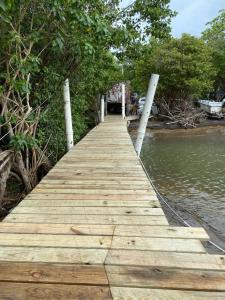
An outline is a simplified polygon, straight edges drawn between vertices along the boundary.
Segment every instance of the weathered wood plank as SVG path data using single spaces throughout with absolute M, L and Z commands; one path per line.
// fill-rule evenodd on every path
M 189 291 L 166 290 L 156 289 L 151 289 L 133 288 L 111 287 L 112 297 L 113 295 L 113 300 L 148 300 L 152 299 L 157 300 L 209 300 L 220 300 L 225 299 L 225 293 L 221 292 L 211 292 Z
M 137 207 L 97 207 L 99 208 L 93 207 L 52 207 L 47 209 L 44 207 L 26 207 L 18 206 L 10 213 L 13 214 L 57 214 L 62 215 L 60 214 L 77 215 L 132 215 L 141 216 L 139 215 L 146 216 L 164 216 L 163 210 L 160 208 Z
M 31 193 L 25 198 L 28 199 L 34 199 L 45 200 L 49 199 L 62 200 L 101 200 L 105 201 L 112 200 L 112 201 L 117 200 L 121 200 L 125 201 L 128 200 L 132 201 L 145 200 L 157 200 L 157 197 L 153 194 L 154 195 L 144 194 L 138 195 L 128 194 L 124 194 L 120 195 L 116 194 L 108 194 L 107 192 L 104 194 L 99 195 L 95 194 L 81 194 L 83 193 L 77 194 L 64 194 L 66 193 L 56 194 L 50 193 L 46 192 L 48 193 Z
M 103 264 L 105 260 L 108 250 L 106 249 L 98 249 L 98 251 L 95 249 L 87 249 L 65 248 L 51 248 L 45 247 L 47 248 L 41 247 L 42 248 L 34 247 L 9 247 L 5 246 L 0 248 L 0 261 L 23 262 L 34 262 L 55 263 L 59 263 L 82 264 Z
M 168 222 L 165 216 L 134 216 L 112 215 L 105 216 L 103 215 L 58 215 L 50 214 L 46 215 L 34 214 L 11 214 L 4 219 L 8 222 L 13 222 L 44 223 L 56 223 L 69 224 L 73 223 L 82 224 L 96 224 L 109 225 L 113 224 L 144 225 L 168 225 Z
M 124 186 L 134 185 L 134 181 L 132 180 L 123 180 L 123 181 L 115 179 L 114 181 L 112 180 L 103 180 L 105 179 L 97 180 L 80 180 L 72 179 L 74 180 L 56 179 L 52 179 L 47 176 L 45 180 L 44 178 L 39 185 L 40 187 L 40 184 L 45 185 L 96 185 L 118 185 L 126 185 Z M 145 181 L 146 182 L 140 181 L 135 181 L 135 186 L 141 185 L 139 186 L 144 187 L 151 187 L 149 182 Z
M 91 236 L 83 235 L 62 235 L 40 234 L 20 234 L 22 233 L 17 234 L 13 233 L 9 234 L 5 233 L 0 233 L 0 246 L 25 246 L 50 247 L 75 248 L 87 248 L 92 249 L 92 248 L 96 249 L 100 248 L 101 249 L 107 249 L 110 247 L 112 238 L 111 236 L 99 236 L 89 235 Z
M 61 299 L 65 299 L 82 300 L 80 299 L 91 300 L 95 299 L 98 300 L 108 300 L 112 299 L 109 288 L 102 286 L 94 287 L 96 286 L 69 285 L 71 286 L 60 284 L 52 284 L 30 283 L 0 282 L 0 298 L 3 300 L 9 299 L 18 300 L 25 300 L 23 299 L 35 300 L 52 299 L 50 300 Z
M 163 226 L 164 227 L 156 226 L 158 227 L 150 226 L 139 226 L 125 225 L 127 226 L 122 225 L 118 225 L 115 229 L 114 235 L 123 236 L 128 236 L 155 237 L 164 237 L 173 238 L 190 239 L 209 240 L 209 236 L 208 235 L 204 229 L 200 227 L 177 227 L 167 226 L 169 227 Z
M 137 177 L 137 175 L 139 180 L 142 179 L 146 180 L 146 175 L 142 172 L 144 171 L 138 171 L 137 173 L 129 172 L 128 170 L 124 170 L 120 171 L 121 170 L 116 170 L 112 171 L 112 170 L 103 169 L 89 168 L 83 169 L 75 168 L 77 169 L 72 169 L 66 170 L 67 172 L 66 174 L 78 177 L 88 177 L 92 179 L 97 177 L 98 176 L 101 178 L 107 178 L 105 177 L 106 173 L 109 180 L 110 178 L 117 179 L 127 179 L 131 178 L 131 180 Z M 61 175 L 65 174 L 65 170 L 61 168 L 55 168 L 51 170 L 50 170 L 47 176 Z
M 86 189 L 88 188 L 82 189 L 73 189 L 69 187 L 67 188 L 42 188 L 42 189 L 37 186 L 32 192 L 32 194 L 42 193 L 44 194 L 48 193 L 59 194 L 82 194 L 84 195 L 89 194 L 87 195 L 92 194 L 100 196 L 105 194 L 116 195 L 131 195 L 129 194 L 136 195 L 137 198 L 140 195 L 154 195 L 155 193 L 152 189 L 138 190 L 132 189 L 132 187 L 129 189 L 107 189 L 109 188 L 102 189 L 104 188 L 98 189 Z
M 100 285 L 108 285 L 108 281 L 105 270 L 104 266 L 100 265 L 84 265 L 44 263 L 37 263 L 31 262 L 27 263 L 9 262 L 0 262 L 0 282 L 4 281 L 19 282 L 47 283 L 70 284 Z
M 45 178 L 49 180 L 73 180 L 78 181 L 78 180 L 83 182 L 86 181 L 88 182 L 93 180 L 100 181 L 104 178 L 105 180 L 106 174 L 104 173 L 94 173 L 89 174 L 88 172 L 86 173 L 78 173 L 72 170 L 67 172 L 66 174 L 60 170 L 55 170 L 54 173 L 51 170 Z M 113 174 L 107 173 L 107 180 L 113 183 L 116 182 L 120 182 L 122 183 L 127 181 L 131 182 L 134 180 L 134 176 L 131 175 L 133 174 L 126 173 L 128 174 L 123 173 Z M 143 174 L 138 174 L 138 182 L 146 182 L 146 179 Z
M 206 253 L 206 251 L 200 241 L 192 239 L 179 239 L 161 238 L 139 237 L 126 237 L 114 236 L 112 244 L 111 249 L 119 249 L 138 250 L 161 251 L 183 252 L 187 252 Z
M 0 233 L 0 246 L 26 246 L 49 247 L 79 248 L 94 248 L 96 249 L 100 248 L 104 249 L 109 248 L 113 249 L 142 250 L 159 251 L 188 252 L 205 253 L 205 250 L 199 241 L 195 240 L 188 240 L 161 238 L 144 238 L 130 237 L 132 238 L 124 237 L 114 237 L 111 245 L 112 236 L 101 236 L 73 235 L 75 236 L 67 235 L 36 234 L 26 234 L 18 233 L 20 234 L 10 233 L 12 234 L 4 233 Z
M 71 191 L 83 189 L 87 190 L 115 190 L 117 191 L 119 187 L 119 192 L 123 193 L 125 189 L 126 190 L 132 190 L 140 191 L 141 194 L 143 190 L 148 190 L 149 188 L 152 192 L 152 188 L 148 185 L 150 184 L 137 185 L 133 184 L 134 185 L 129 184 L 125 184 L 125 183 L 120 185 L 116 184 L 112 184 L 112 186 L 110 183 L 106 184 L 93 184 L 86 182 L 87 183 L 79 184 L 69 184 L 67 185 L 66 183 L 60 184 L 53 184 L 39 183 L 38 187 L 34 190 L 39 189 L 37 190 L 42 189 L 48 190 L 47 189 L 53 190 L 52 189 L 58 190 L 59 189 L 64 189 L 65 191 L 68 189 Z M 114 191 L 113 191 L 112 194 L 116 192 Z
M 156 267 L 143 267 L 121 266 L 106 266 L 107 275 L 109 282 L 111 286 L 116 286 L 150 288 L 156 288 L 186 290 L 225 291 L 225 272 L 210 271 L 185 269 L 179 269 Z
M 107 257 L 106 262 L 107 265 L 116 265 L 139 266 L 147 266 L 179 268 L 183 268 L 208 270 L 225 270 L 225 256 L 214 255 L 193 253 L 164 252 L 162 251 L 155 252 L 149 251 L 143 251 L 131 250 L 128 252 L 125 250 L 110 250 Z
M 39 224 L 31 223 L 8 223 L 4 222 L 0 223 L 0 233 L 21 233 L 40 234 L 54 234 L 59 235 L 57 234 L 70 235 L 108 235 L 112 236 L 115 229 L 115 225 L 96 225 L 92 224 L 90 225 L 70 224 L 47 224 L 43 223 Z
M 151 201 L 146 200 L 132 201 L 126 200 L 128 201 L 118 200 L 68 200 L 60 199 L 62 200 L 56 199 L 52 199 L 43 201 L 43 199 L 39 199 L 39 200 L 34 199 L 30 200 L 26 198 L 17 206 L 22 207 L 26 207 L 30 206 L 35 207 L 33 206 L 42 207 L 52 207 L 50 206 L 59 207 L 96 207 L 96 211 L 98 207 L 139 207 L 160 208 L 160 204 L 158 200 L 149 200 Z

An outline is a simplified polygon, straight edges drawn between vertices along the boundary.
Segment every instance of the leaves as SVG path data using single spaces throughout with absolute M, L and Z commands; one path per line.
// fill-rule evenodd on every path
M 212 48 L 213 54 L 213 61 L 215 66 L 217 70 L 217 76 L 215 84 L 215 90 L 224 90 L 225 92 L 225 10 L 221 10 L 218 16 L 208 23 L 207 26 L 206 30 L 202 32 L 202 37 L 207 44 Z
M 149 78 L 151 73 L 156 73 L 160 74 L 160 80 L 158 90 L 158 95 L 162 98 L 169 100 L 170 99 L 181 99 L 192 100 L 205 95 L 212 90 L 215 76 L 215 68 L 213 64 L 211 48 L 206 45 L 202 40 L 186 34 L 185 34 L 179 39 L 172 38 L 162 42 L 155 41 L 152 45 L 146 46 L 144 54 L 141 60 L 138 60 L 135 65 L 135 80 L 133 80 L 136 89 L 142 90 L 146 90 Z
M 23 151 L 26 149 L 31 149 L 37 147 L 37 140 L 33 137 L 30 136 L 23 133 L 16 133 L 10 140 L 9 147 L 16 151 L 17 152 Z
M 0 0 L 0 53 L 1 57 L 0 68 L 0 81 L 3 95 L 9 97 L 7 101 L 7 108 L 10 112 L 9 125 L 13 127 L 11 136 L 10 147 L 21 150 L 36 144 L 26 137 L 25 133 L 34 131 L 42 149 L 48 140 L 48 150 L 55 162 L 65 151 L 65 136 L 62 88 L 64 79 L 69 77 L 70 81 L 72 108 L 74 123 L 75 140 L 79 140 L 89 127 L 93 126 L 96 120 L 98 105 L 97 99 L 123 77 L 120 65 L 122 61 L 128 61 L 132 52 L 137 56 L 136 46 L 152 35 L 164 32 L 166 36 L 169 31 L 169 22 L 173 13 L 168 6 L 169 0 L 161 0 L 157 2 L 153 0 L 137 0 L 134 6 L 126 10 L 121 9 L 119 0 L 98 0 L 94 1 L 86 0 L 77 1 L 73 0 L 68 1 L 58 0 L 43 1 L 13 0 L 6 1 Z M 36 124 L 36 113 L 40 109 L 39 124 Z M 145 24 L 149 30 L 143 30 Z M 33 117 L 30 111 L 35 112 Z M 5 125 L 4 130 L 9 130 Z M 115 59 L 117 54 L 119 60 Z

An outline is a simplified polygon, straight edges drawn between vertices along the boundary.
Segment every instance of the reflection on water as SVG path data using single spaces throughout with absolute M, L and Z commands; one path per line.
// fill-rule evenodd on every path
M 173 201 L 178 205 L 197 217 L 201 221 L 203 221 L 208 224 L 221 235 L 225 238 L 225 134 L 222 132 L 198 136 L 192 135 L 193 136 L 154 138 L 153 139 L 146 137 L 143 147 L 142 156 L 143 161 L 154 183 L 162 195 Z

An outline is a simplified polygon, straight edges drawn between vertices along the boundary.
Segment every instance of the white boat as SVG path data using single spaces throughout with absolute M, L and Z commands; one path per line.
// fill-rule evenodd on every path
M 212 115 L 223 115 L 223 113 L 225 109 L 225 100 L 224 98 L 221 102 L 217 102 L 212 100 L 200 100 L 198 101 L 200 105 L 201 109 Z

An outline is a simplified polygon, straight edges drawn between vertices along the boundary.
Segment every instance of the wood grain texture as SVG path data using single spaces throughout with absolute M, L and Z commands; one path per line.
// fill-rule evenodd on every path
M 2 222 L 0 225 L 0 233 L 4 233 L 37 234 L 49 234 L 56 235 L 60 234 L 67 235 L 100 235 L 105 236 L 103 235 L 108 235 L 112 236 L 115 229 L 115 225 L 82 225 L 73 223 L 69 224 L 48 224 L 40 223 L 42 224 L 28 223 L 12 223 Z
M 28 199 L 34 199 L 45 200 L 49 199 L 56 200 L 85 200 L 124 200 L 124 201 L 128 200 L 132 201 L 145 200 L 155 200 L 157 199 L 155 195 L 156 194 L 150 195 L 148 193 L 139 195 L 137 196 L 133 194 L 129 194 L 121 195 L 123 194 L 117 195 L 119 194 L 112 195 L 114 194 L 109 194 L 106 192 L 100 195 L 94 194 L 81 194 L 83 193 L 75 194 L 68 194 L 64 193 L 58 194 L 53 194 L 46 192 L 48 193 L 31 193 L 25 198 Z
M 154 252 L 150 251 L 146 251 L 130 250 L 129 252 L 126 250 L 110 250 L 107 257 L 106 262 L 107 265 L 116 265 L 139 266 L 150 266 L 178 268 L 187 269 L 185 268 L 191 269 L 214 270 L 225 270 L 225 256 L 214 255 L 193 253 L 166 252 L 160 251 Z
M 42 215 L 38 214 L 14 214 L 12 213 L 6 217 L 5 221 L 9 222 L 13 222 L 42 223 L 52 223 L 69 224 L 73 223 L 80 224 L 90 224 L 111 225 L 121 224 L 134 225 L 158 225 L 162 226 L 164 225 L 168 225 L 168 222 L 165 216 L 148 216 L 114 215 L 75 215 L 43 214 Z
M 125 225 L 127 226 L 122 225 L 118 225 L 115 229 L 114 235 L 122 236 L 151 237 L 163 237 L 172 238 L 191 239 L 208 240 L 209 238 L 208 234 L 206 232 L 203 228 L 191 227 L 183 227 L 161 226 L 163 227 L 157 226 L 139 226 Z
M 125 200 L 127 201 L 121 200 L 79 200 L 73 199 L 75 200 L 61 199 L 51 199 L 43 201 L 43 199 L 29 199 L 25 199 L 16 207 L 53 207 L 95 207 L 97 212 L 97 207 L 141 207 L 156 208 L 160 208 L 161 206 L 158 200 L 139 200 L 135 201 Z
M 217 291 L 225 291 L 225 272 L 208 271 L 202 270 L 182 269 L 178 269 L 158 267 L 144 267 L 122 266 L 108 266 L 106 267 L 108 279 L 111 286 L 116 286 L 150 288 L 156 288 L 186 290 L 194 290 Z
M 5 246 L 0 248 L 0 261 L 23 262 L 34 262 L 55 263 L 90 264 L 103 264 L 105 260 L 108 250 L 104 249 L 98 249 L 98 251 L 95 249 L 86 249 L 64 248 L 47 248 L 41 247 L 43 248 L 33 247 L 9 247 Z
M 98 285 L 108 285 L 108 281 L 105 270 L 104 266 L 100 265 L 83 265 L 65 264 L 43 263 L 38 263 L 30 262 L 26 263 L 10 262 L 0 262 L 0 282 L 4 281 L 19 282 L 42 283 L 75 284 Z
M 115 287 L 111 287 L 112 297 L 113 295 L 113 300 L 169 300 L 221 300 L 225 299 L 225 293 L 221 292 L 211 292 L 189 291 L 171 290 L 153 289 L 129 288 Z
M 17 234 L 13 233 L 9 234 L 5 233 L 0 233 L 0 246 L 25 246 L 48 247 L 52 247 L 56 248 L 60 247 L 65 248 L 74 248 L 72 249 L 78 248 L 99 249 L 97 248 L 103 249 L 107 249 L 110 247 L 112 238 L 111 236 L 91 236 L 75 234 L 73 236 L 69 235 L 62 235 L 40 234 Z M 75 231 L 75 229 L 72 230 Z
M 123 207 L 98 207 L 96 210 L 96 207 L 51 207 L 50 209 L 46 209 L 46 207 L 26 207 L 18 206 L 11 212 L 14 214 L 57 214 L 62 215 L 60 214 L 66 215 L 64 214 L 73 215 L 119 215 L 146 216 L 164 216 L 163 210 L 161 208 L 137 207 L 129 207 L 131 208 Z
M 23 300 L 27 299 L 32 300 L 57 300 L 94 300 L 92 299 L 101 300 L 108 300 L 112 299 L 109 288 L 100 286 L 96 287 L 92 286 L 72 285 L 55 284 L 25 283 L 18 283 L 12 282 L 8 283 L 4 282 L 0 282 L 0 296 L 2 300 Z
M 140 250 L 160 251 L 177 252 L 186 252 L 207 253 L 200 241 L 192 239 L 181 239 L 161 238 L 139 237 L 126 237 L 114 236 L 112 244 L 111 249 L 117 249 Z

